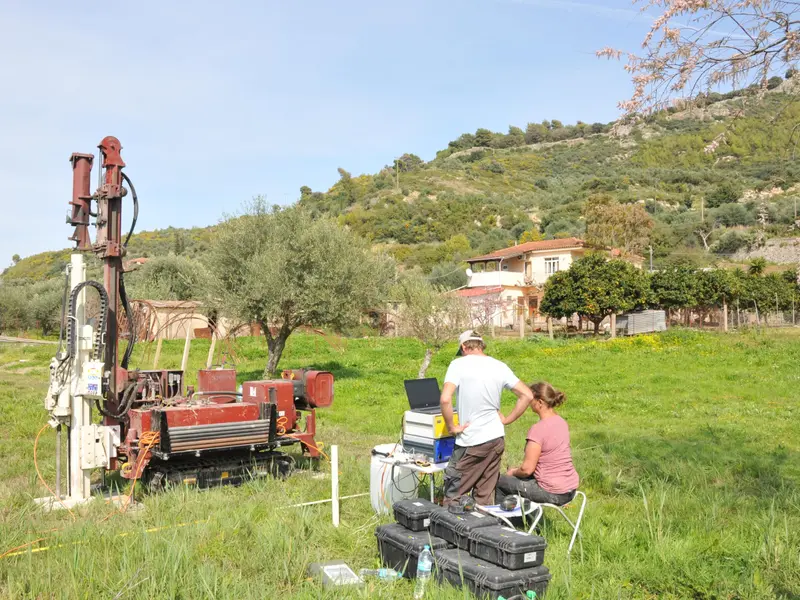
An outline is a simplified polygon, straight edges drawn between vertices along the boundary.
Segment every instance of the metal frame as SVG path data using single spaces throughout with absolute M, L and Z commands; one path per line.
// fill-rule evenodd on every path
M 561 506 L 548 503 L 536 503 L 519 495 L 515 496 L 517 500 L 517 508 L 512 511 L 503 511 L 497 506 L 482 506 L 483 511 L 498 518 L 510 527 L 515 528 L 508 518 L 521 517 L 524 523 L 530 515 L 535 514 L 533 521 L 528 530 L 529 535 L 533 533 L 543 516 L 544 507 L 556 509 L 572 528 L 573 532 L 567 552 L 567 556 L 569 557 L 577 537 L 581 535 L 581 553 L 583 553 L 582 542 L 582 535 L 579 530 L 587 503 L 586 493 L 578 490 L 569 502 Z M 573 502 L 578 496 L 582 498 L 577 518 L 574 523 L 563 509 Z

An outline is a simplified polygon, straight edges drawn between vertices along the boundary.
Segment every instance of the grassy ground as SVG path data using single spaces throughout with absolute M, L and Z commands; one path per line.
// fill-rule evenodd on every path
M 490 353 L 508 362 L 524 380 L 546 379 L 567 392 L 569 398 L 561 413 L 570 421 L 575 461 L 590 501 L 582 529 L 584 554 L 577 548 L 570 563 L 565 556 L 570 531 L 560 521 L 548 520 L 546 563 L 554 575 L 547 598 L 800 598 L 800 337 L 789 332 L 728 335 L 674 332 L 608 342 L 499 341 L 490 345 Z M 283 510 L 289 503 L 328 498 L 330 482 L 324 472 L 299 472 L 286 481 L 264 480 L 213 491 L 177 490 L 141 498 L 147 510 L 122 516 L 99 503 L 86 509 L 75 522 L 64 513 L 42 514 L 30 500 L 44 493 L 33 472 L 32 439 L 46 417 L 40 403 L 47 386 L 47 363 L 53 347 L 0 345 L 0 552 L 41 537 L 51 550 L 0 559 L 0 598 L 206 598 L 343 598 L 346 592 L 331 593 L 306 580 L 306 565 L 317 560 L 344 559 L 355 569 L 378 564 L 373 529 L 378 523 L 366 498 L 342 501 L 342 527 L 333 529 L 328 506 Z M 320 440 L 340 446 L 342 495 L 368 491 L 369 448 L 396 438 L 405 402 L 401 380 L 415 375 L 423 351 L 416 342 L 400 339 L 352 339 L 330 344 L 318 336 L 293 336 L 282 366 L 317 366 L 333 370 L 337 377 L 335 406 L 319 412 Z M 243 339 L 236 349 L 241 380 L 259 377 L 266 357 L 263 340 Z M 532 420 L 530 413 L 507 429 L 507 463 L 518 463 L 525 433 Z M 392 585 L 371 585 L 351 597 L 411 598 L 411 585 L 402 582 Z M 46 478 L 52 481 L 53 433 L 44 434 L 38 455 Z M 178 366 L 182 342 L 165 344 L 162 366 Z M 204 363 L 209 342 L 197 341 L 191 350 L 191 371 Z M 429 373 L 441 379 L 454 347 L 436 357 Z M 431 598 L 464 598 L 463 591 L 436 587 Z

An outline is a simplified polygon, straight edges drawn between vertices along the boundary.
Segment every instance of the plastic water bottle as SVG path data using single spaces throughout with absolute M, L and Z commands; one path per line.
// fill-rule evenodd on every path
M 425 545 L 423 551 L 419 556 L 417 566 L 416 583 L 413 598 L 416 600 L 423 599 L 426 585 L 431 577 L 433 565 L 433 556 L 430 550 L 430 546 Z
M 369 569 L 363 568 L 365 569 L 360 569 L 359 574 L 362 578 L 366 576 L 374 576 L 381 580 L 385 580 L 389 581 L 399 579 L 403 574 L 391 568 Z

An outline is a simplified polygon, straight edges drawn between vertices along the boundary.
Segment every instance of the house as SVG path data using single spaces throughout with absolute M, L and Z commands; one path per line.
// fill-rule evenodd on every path
M 583 240 L 572 237 L 568 238 L 529 242 L 498 250 L 488 254 L 467 259 L 469 265 L 467 286 L 456 292 L 470 302 L 476 326 L 518 327 L 521 317 L 533 328 L 545 326 L 546 320 L 538 310 L 544 293 L 544 284 L 552 274 L 568 269 L 573 261 L 585 255 L 587 251 L 598 251 Z M 636 256 L 624 257 L 640 269 L 643 263 L 643 258 Z M 622 257 L 620 251 L 605 249 L 610 257 Z

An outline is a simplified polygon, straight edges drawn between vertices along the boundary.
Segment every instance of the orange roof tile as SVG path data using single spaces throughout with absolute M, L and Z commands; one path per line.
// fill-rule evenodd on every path
M 584 248 L 586 245 L 583 239 L 573 238 L 568 238 L 528 242 L 507 248 L 501 249 L 488 254 L 467 259 L 467 262 L 474 262 L 495 259 L 502 259 L 520 255 L 529 252 L 552 250 L 557 250 L 571 248 Z

